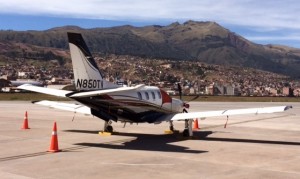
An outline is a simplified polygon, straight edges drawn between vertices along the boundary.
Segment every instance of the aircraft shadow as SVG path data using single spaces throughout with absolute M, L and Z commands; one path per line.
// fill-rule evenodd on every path
M 227 138 L 213 137 L 209 136 L 210 135 L 218 132 L 208 131 L 194 131 L 194 136 L 191 138 L 184 138 L 181 134 L 167 135 L 162 134 L 162 135 L 149 134 L 131 133 L 122 133 L 124 132 L 115 133 L 114 135 L 133 137 L 137 139 L 127 140 L 122 143 L 122 141 L 116 144 L 112 143 L 78 143 L 74 145 L 78 145 L 92 147 L 97 147 L 114 149 L 133 150 L 139 150 L 158 151 L 171 152 L 194 153 L 204 153 L 209 151 L 191 150 L 186 147 L 178 146 L 170 144 L 171 143 L 186 140 L 194 140 L 213 141 L 228 142 L 247 143 L 251 143 L 273 145 L 286 145 L 299 146 L 300 142 L 278 141 L 263 140 L 251 139 Z M 86 133 L 93 134 L 98 134 L 98 131 L 74 130 L 66 130 L 66 132 Z
M 185 138 L 181 137 L 181 138 L 177 137 L 177 134 L 175 135 L 168 135 L 164 134 L 160 135 L 151 134 L 129 133 L 118 132 L 112 135 L 117 136 L 122 136 L 135 137 L 134 139 L 130 139 L 120 140 L 103 143 L 77 143 L 73 145 L 76 145 L 88 147 L 95 147 L 112 149 L 125 150 L 134 150 L 153 151 L 168 152 L 191 153 L 196 154 L 205 153 L 209 151 L 196 150 L 193 150 L 187 147 L 179 146 L 171 144 L 169 143 L 176 142 L 186 140 L 189 138 Z M 65 132 L 75 132 L 79 133 L 98 134 L 98 131 L 73 130 L 65 130 Z M 209 135 L 209 133 L 204 134 L 204 133 L 201 135 Z M 211 131 L 210 134 L 212 133 Z

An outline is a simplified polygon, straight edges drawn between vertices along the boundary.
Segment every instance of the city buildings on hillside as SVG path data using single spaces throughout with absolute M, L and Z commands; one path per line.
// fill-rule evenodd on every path
M 215 65 L 204 64 L 199 62 L 194 62 L 186 61 L 182 62 L 167 60 L 162 60 L 144 59 L 139 57 L 111 55 L 105 58 L 101 57 L 95 58 L 98 65 L 101 69 L 107 80 L 125 85 L 132 86 L 143 83 L 147 85 L 154 85 L 164 89 L 171 94 L 177 94 L 177 83 L 181 84 L 184 95 L 216 95 L 259 96 L 299 96 L 300 86 L 299 81 L 293 81 L 282 75 L 256 70 L 237 67 L 226 67 Z M 17 59 L 23 63 L 9 64 L 0 66 L 0 88 L 3 91 L 9 91 L 8 88 L 16 87 L 16 81 L 21 81 L 22 84 L 29 80 L 31 84 L 40 84 L 44 86 L 51 85 L 68 85 L 73 83 L 73 74 L 72 69 L 54 64 L 47 67 L 40 66 L 36 66 L 32 64 L 27 64 L 25 60 Z

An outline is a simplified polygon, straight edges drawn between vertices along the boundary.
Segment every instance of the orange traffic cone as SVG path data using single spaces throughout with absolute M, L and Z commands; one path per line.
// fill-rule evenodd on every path
M 54 122 L 54 124 L 52 134 L 51 140 L 50 147 L 48 151 L 49 152 L 58 152 L 60 151 L 58 145 L 57 131 L 56 122 Z
M 200 129 L 198 124 L 198 120 L 197 117 L 194 121 L 194 125 L 193 129 L 196 130 Z
M 20 129 L 30 129 L 28 123 L 28 115 L 26 110 L 24 118 L 23 127 Z

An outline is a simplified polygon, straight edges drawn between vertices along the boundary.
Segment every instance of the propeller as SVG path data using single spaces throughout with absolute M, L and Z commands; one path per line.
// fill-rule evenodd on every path
M 180 83 L 177 83 L 178 89 L 180 100 L 182 100 L 182 89 Z
M 179 94 L 180 100 L 182 100 L 182 88 L 180 84 L 181 83 L 177 83 L 178 90 Z M 183 113 L 187 113 L 189 112 L 185 109 L 188 108 L 189 108 L 189 104 L 188 104 L 185 102 L 183 102 L 183 108 L 184 106 L 183 111 Z
M 188 107 L 189 109 L 190 105 L 188 103 L 193 101 L 199 98 L 201 96 L 199 95 L 198 95 L 194 97 L 188 101 L 187 102 L 183 102 L 183 108 L 184 106 L 183 112 L 187 113 L 188 112 L 187 109 Z M 177 83 L 177 87 L 179 94 L 180 100 L 182 100 L 182 88 L 180 83 Z
M 188 101 L 187 103 L 191 102 L 199 98 L 201 96 L 199 95 L 196 96 Z

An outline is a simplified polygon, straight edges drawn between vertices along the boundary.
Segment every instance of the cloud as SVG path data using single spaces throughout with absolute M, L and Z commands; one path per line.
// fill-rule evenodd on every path
M 278 44 L 300 48 L 300 34 L 295 33 L 277 34 L 271 34 L 265 33 L 267 34 L 258 34 L 248 35 L 242 36 L 245 38 L 253 42 L 261 44 Z
M 188 0 L 184 1 L 180 0 L 153 0 L 149 1 L 133 0 L 63 0 L 12 0 L 0 0 L 1 5 L 0 9 L 0 13 L 26 14 L 31 15 L 43 15 L 80 18 L 100 19 L 134 21 L 155 21 L 159 20 L 182 21 L 190 19 L 195 20 L 215 21 L 219 23 L 254 27 L 252 28 L 276 29 L 287 28 L 296 29 L 300 29 L 300 1 L 296 0 L 274 0 L 270 1 L 252 0 L 200 0 Z
M 300 41 L 300 35 L 289 35 L 285 36 L 245 36 L 245 38 L 253 41 Z

